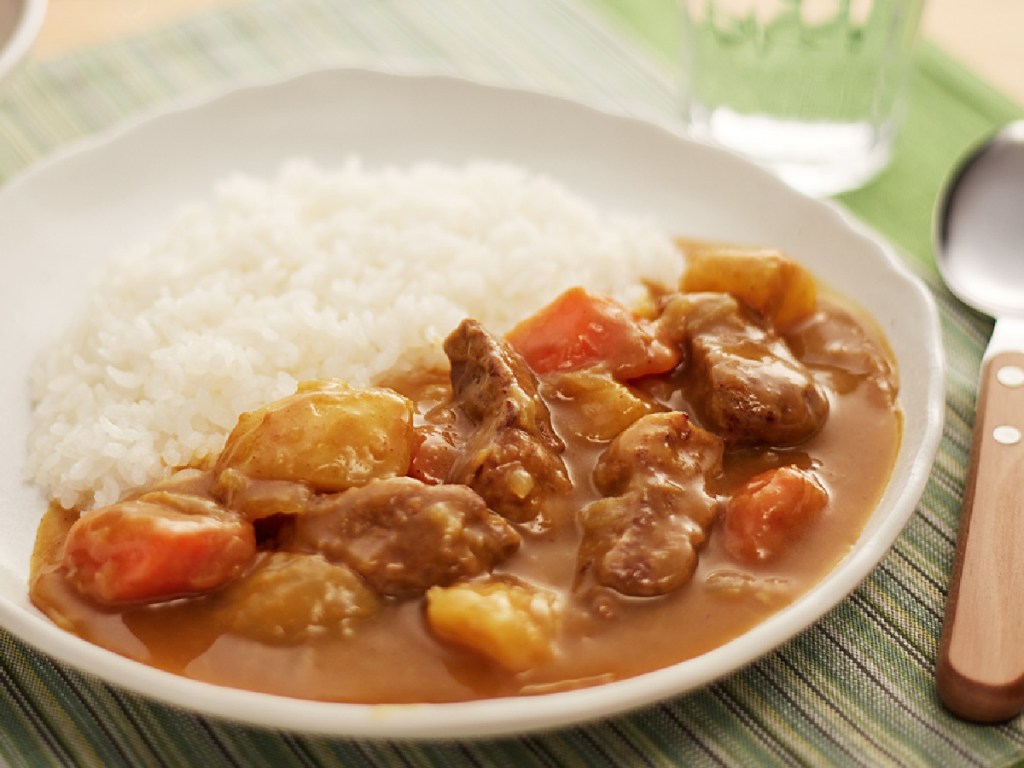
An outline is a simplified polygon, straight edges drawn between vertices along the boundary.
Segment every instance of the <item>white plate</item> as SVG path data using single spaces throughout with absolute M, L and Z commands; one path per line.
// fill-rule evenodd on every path
M 446 77 L 397 75 L 340 69 L 311 72 L 288 80 L 236 90 L 196 106 L 161 114 L 100 138 L 41 165 L 0 190 L 0 244 L 5 278 L 0 287 L 0 354 L 6 373 L 0 386 L 0 421 L 6 428 L 0 447 L 0 498 L 4 499 L 4 535 L 0 540 L 0 622 L 21 639 L 60 660 L 116 684 L 195 711 L 278 728 L 352 736 L 449 737 L 521 732 L 613 714 L 699 687 L 749 663 L 815 622 L 861 582 L 894 542 L 923 492 L 940 436 L 943 407 L 942 353 L 936 312 L 928 294 L 883 244 L 832 206 L 800 196 L 752 165 L 718 150 L 689 142 L 666 129 L 544 95 L 480 85 Z M 100 649 L 54 627 L 27 600 L 28 558 L 45 499 L 21 477 L 30 418 L 25 372 L 47 337 L 70 322 L 84 286 L 108 252 L 157 228 L 184 201 L 206 196 L 211 182 L 234 170 L 270 175 L 284 159 L 303 154 L 329 166 L 353 153 L 361 154 L 369 164 L 425 160 L 457 162 L 483 158 L 514 162 L 553 176 L 598 206 L 653 215 L 671 233 L 771 244 L 786 249 L 828 283 L 856 299 L 873 314 L 891 340 L 901 372 L 905 430 L 893 480 L 853 551 L 805 597 L 739 638 L 703 656 L 643 676 L 590 689 L 532 697 L 453 704 L 378 707 L 310 702 L 223 688 L 164 673 Z

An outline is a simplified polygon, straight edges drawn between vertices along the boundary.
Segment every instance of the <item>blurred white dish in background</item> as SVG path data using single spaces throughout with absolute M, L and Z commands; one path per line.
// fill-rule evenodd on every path
M 39 34 L 46 12 L 47 0 L 0 0 L 0 85 L 20 66 L 27 57 Z

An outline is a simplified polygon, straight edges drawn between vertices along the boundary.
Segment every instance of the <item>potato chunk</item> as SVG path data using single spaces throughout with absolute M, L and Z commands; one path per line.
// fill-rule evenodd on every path
M 541 383 L 541 392 L 552 401 L 572 403 L 572 407 L 563 414 L 556 410 L 557 423 L 567 432 L 586 440 L 609 441 L 641 417 L 663 409 L 654 401 L 645 397 L 638 391 L 604 373 L 588 371 L 577 371 L 568 373 L 545 376 Z
M 407 474 L 414 442 L 412 402 L 394 391 L 382 388 L 354 389 L 339 381 L 311 381 L 300 384 L 296 392 L 263 408 L 242 414 L 215 466 L 216 476 L 231 468 L 252 479 L 303 482 L 318 492 L 336 492 L 363 485 L 371 480 Z
M 556 594 L 547 590 L 519 583 L 499 581 L 465 583 L 449 587 L 433 587 L 427 593 L 427 619 L 432 630 L 441 638 L 483 655 L 512 672 L 526 671 L 547 661 L 555 655 L 558 632 L 561 621 L 561 604 Z
M 347 566 L 329 562 L 320 555 L 283 552 L 265 552 L 258 555 L 258 562 L 244 577 L 231 584 L 223 594 L 223 612 L 233 632 L 269 644 L 293 645 L 331 634 L 347 637 L 352 635 L 358 622 L 374 615 L 380 607 L 380 598 Z
M 817 294 L 816 284 L 811 274 L 778 250 L 707 243 L 684 242 L 679 244 L 686 255 L 686 267 L 680 287 L 684 292 L 727 292 L 768 319 L 777 331 L 784 332 L 811 315 L 815 309 Z

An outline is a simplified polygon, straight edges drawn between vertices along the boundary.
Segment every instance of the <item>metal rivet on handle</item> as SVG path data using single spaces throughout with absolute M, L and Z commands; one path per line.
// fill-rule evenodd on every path
M 1015 427 L 1007 425 L 1002 425 L 994 428 L 992 434 L 994 440 L 998 443 L 1004 445 L 1014 445 L 1020 442 L 1022 437 L 1021 431 Z
M 1005 386 L 1015 388 L 1024 385 L 1024 368 L 1014 365 L 1007 365 L 999 368 L 996 373 L 996 378 L 999 383 Z

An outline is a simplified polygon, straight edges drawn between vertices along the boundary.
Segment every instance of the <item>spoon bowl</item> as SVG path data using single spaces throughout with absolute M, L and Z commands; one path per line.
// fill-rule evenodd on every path
M 972 452 L 965 489 L 957 549 L 936 670 L 939 697 L 954 714 L 978 722 L 999 722 L 1017 715 L 1024 703 L 1024 605 L 1019 596 L 1024 593 L 1024 121 L 1011 123 L 974 151 L 953 175 L 937 208 L 936 255 L 939 270 L 951 291 L 963 302 L 997 319 L 981 365 Z
M 940 272 L 951 291 L 966 304 L 993 317 L 1024 317 L 1024 119 L 1010 124 L 981 145 L 957 170 L 948 185 L 939 207 L 936 257 Z

